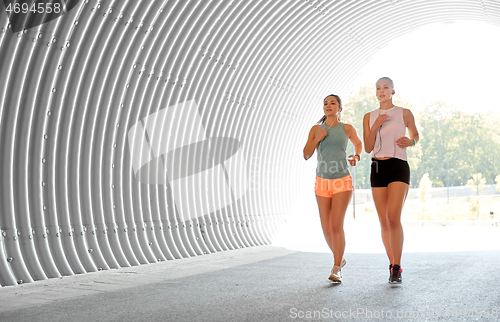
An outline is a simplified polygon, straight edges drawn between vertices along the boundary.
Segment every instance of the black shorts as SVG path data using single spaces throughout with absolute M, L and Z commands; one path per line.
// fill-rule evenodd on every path
M 386 187 L 392 182 L 403 182 L 409 185 L 410 183 L 410 169 L 407 161 L 402 160 L 397 158 L 392 158 L 385 160 L 380 160 L 372 159 L 370 181 L 372 187 Z

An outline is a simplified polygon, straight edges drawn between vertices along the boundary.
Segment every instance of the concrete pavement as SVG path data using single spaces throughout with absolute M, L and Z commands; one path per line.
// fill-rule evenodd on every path
M 341 285 L 332 285 L 327 279 L 331 265 L 331 255 L 321 246 L 323 242 L 315 231 L 309 238 L 310 245 L 301 250 L 293 246 L 272 245 L 256 247 L 142 266 L 67 277 L 17 286 L 0 288 L 0 321 L 260 321 L 297 321 L 344 320 L 368 321 L 379 320 L 412 321 L 497 321 L 500 308 L 500 292 L 497 285 L 500 278 L 500 252 L 498 238 L 500 229 L 492 227 L 405 227 L 406 239 L 403 269 L 404 284 L 395 287 L 388 284 L 388 262 L 376 239 L 378 228 L 374 225 L 364 225 L 348 220 L 346 224 L 346 233 L 351 245 L 345 256 L 348 262 L 343 270 L 344 280 Z M 288 234 L 307 244 L 300 232 L 291 227 Z M 456 249 L 463 246 L 464 240 L 469 247 L 464 250 Z M 434 250 L 430 248 L 431 243 L 440 243 L 446 245 L 436 245 Z M 288 238 L 278 239 L 282 244 Z M 313 223 L 308 229 L 315 230 Z

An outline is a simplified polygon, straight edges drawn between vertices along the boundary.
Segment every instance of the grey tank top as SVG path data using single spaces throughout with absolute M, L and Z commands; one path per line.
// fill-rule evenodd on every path
M 338 179 L 346 176 L 350 174 L 347 164 L 346 155 L 346 150 L 348 142 L 348 137 L 344 128 L 344 123 L 340 122 L 339 124 L 333 127 L 328 127 L 323 122 L 318 130 L 323 127 L 327 130 L 327 134 L 323 140 L 317 145 L 318 162 L 316 170 L 316 176 L 326 179 Z

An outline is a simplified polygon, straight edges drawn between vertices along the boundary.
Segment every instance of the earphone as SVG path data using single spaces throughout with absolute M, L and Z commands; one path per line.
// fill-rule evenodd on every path
M 382 137 L 381 130 L 383 125 L 381 125 L 378 129 L 377 133 L 378 133 L 380 145 L 380 147 L 377 152 L 374 152 L 373 154 L 374 158 L 378 152 L 379 153 L 382 149 L 383 142 Z M 395 157 L 396 153 L 396 144 L 394 141 L 394 152 L 393 157 Z M 381 111 L 380 109 L 378 115 L 381 115 Z M 393 103 L 393 107 L 395 106 Z M 386 114 L 388 113 L 383 113 Z

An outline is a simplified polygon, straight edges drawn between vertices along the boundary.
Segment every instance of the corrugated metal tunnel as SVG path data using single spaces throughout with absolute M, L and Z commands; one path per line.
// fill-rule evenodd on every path
M 495 0 L 432 1 L 386 0 L 344 1 L 322 0 L 160 0 L 150 1 L 74 0 L 24 1 L 4 0 L 0 7 L 0 229 L 0 285 L 5 286 L 64 276 L 183 258 L 245 247 L 268 244 L 284 224 L 287 216 L 295 212 L 304 191 L 312 191 L 313 183 L 305 170 L 301 154 L 309 127 L 317 121 L 323 97 L 333 92 L 345 98 L 357 73 L 376 51 L 393 39 L 426 24 L 456 20 L 479 20 L 500 26 L 500 2 Z

